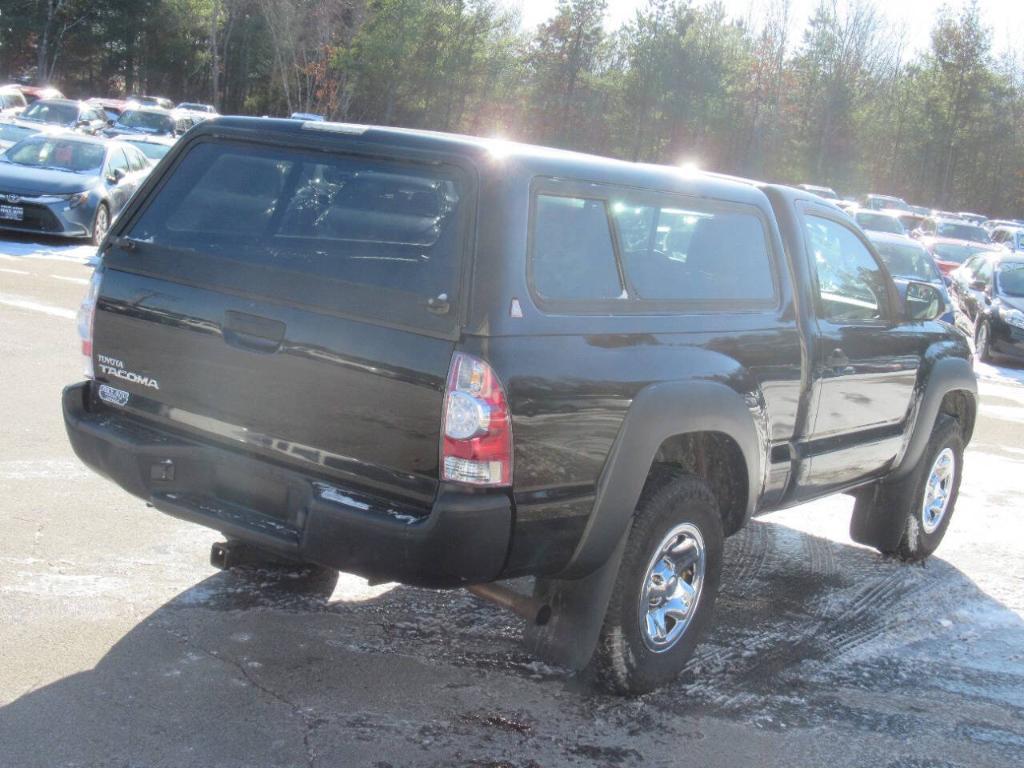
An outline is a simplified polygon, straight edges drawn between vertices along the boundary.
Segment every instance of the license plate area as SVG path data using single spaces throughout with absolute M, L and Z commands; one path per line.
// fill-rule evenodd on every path
M 21 206 L 4 204 L 0 204 L 0 219 L 19 221 L 23 221 L 24 217 L 24 208 Z

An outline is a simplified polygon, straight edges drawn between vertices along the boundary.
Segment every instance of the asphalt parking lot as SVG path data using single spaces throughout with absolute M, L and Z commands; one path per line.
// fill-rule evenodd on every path
M 533 659 L 520 648 L 517 620 L 461 592 L 432 592 L 343 576 L 329 601 L 310 598 L 294 580 L 218 573 L 207 564 L 217 534 L 161 515 L 80 466 L 66 442 L 59 410 L 60 389 L 81 377 L 74 316 L 88 277 L 89 247 L 0 239 L 0 522 L 0 766 L 60 766 L 474 766 L 480 768 L 556 766 L 878 766 L 894 768 L 1024 765 L 1024 394 L 1024 368 L 981 366 L 981 409 L 955 516 L 942 548 L 925 566 L 904 566 L 851 543 L 846 533 L 852 501 L 843 496 L 761 518 L 729 542 L 715 628 L 681 680 L 666 689 L 634 700 L 607 697 Z

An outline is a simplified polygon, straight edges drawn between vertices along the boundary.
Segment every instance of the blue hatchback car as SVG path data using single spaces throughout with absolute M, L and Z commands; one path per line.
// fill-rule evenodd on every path
M 150 161 L 139 149 L 126 143 L 66 133 L 55 135 L 36 134 L 22 140 L 0 154 L 0 228 L 58 236 L 88 238 L 98 245 L 114 219 L 152 168 Z

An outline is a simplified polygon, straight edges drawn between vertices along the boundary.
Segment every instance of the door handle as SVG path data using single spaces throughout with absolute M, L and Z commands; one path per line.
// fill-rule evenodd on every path
M 222 329 L 223 339 L 230 345 L 258 353 L 267 354 L 277 352 L 285 335 L 286 327 L 285 323 L 272 319 L 230 310 L 226 310 Z

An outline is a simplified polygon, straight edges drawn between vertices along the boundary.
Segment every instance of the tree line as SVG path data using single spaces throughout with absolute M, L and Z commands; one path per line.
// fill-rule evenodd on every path
M 766 0 L 752 19 L 731 18 L 719 2 L 651 0 L 617 29 L 606 25 L 606 0 L 559 0 L 550 20 L 525 31 L 516 12 L 496 0 L 7 0 L 0 12 L 0 74 L 52 82 L 74 97 L 147 93 L 182 100 L 213 102 L 223 113 L 283 115 L 294 111 L 317 112 L 333 119 L 500 136 L 648 162 L 695 161 L 705 169 L 790 183 L 807 182 L 831 185 L 842 193 L 873 191 L 900 195 L 924 205 L 1024 217 L 1024 66 L 1009 53 L 997 54 L 976 4 L 935 12 L 927 49 L 911 53 L 873 0 L 820 0 L 795 40 L 789 0 Z

